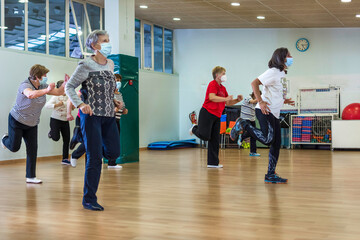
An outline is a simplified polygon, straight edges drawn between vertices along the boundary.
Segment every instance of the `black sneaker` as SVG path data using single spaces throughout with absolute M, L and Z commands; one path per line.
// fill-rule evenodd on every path
M 63 159 L 61 163 L 61 164 L 66 165 L 71 165 L 70 161 L 67 159 Z
M 94 211 L 104 211 L 104 209 L 100 204 L 96 203 L 93 204 L 89 203 L 83 203 L 83 207 L 86 209 Z
M 282 184 L 286 184 L 288 181 L 288 179 L 282 178 L 275 173 L 276 174 L 265 174 L 265 183 Z
M 241 124 L 241 120 L 242 120 L 239 116 L 239 119 L 238 117 L 234 126 L 231 130 L 230 135 L 230 137 L 232 141 L 236 141 L 238 138 L 241 133 L 242 135 L 243 128 Z

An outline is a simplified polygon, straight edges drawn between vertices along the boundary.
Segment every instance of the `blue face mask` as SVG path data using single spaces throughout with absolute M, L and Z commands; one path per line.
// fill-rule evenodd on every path
M 111 54 L 112 47 L 110 43 L 102 43 L 101 45 L 101 49 L 98 51 L 105 57 L 109 57 L 107 56 Z
M 122 85 L 122 83 L 120 82 L 116 82 L 116 86 L 119 91 L 120 91 L 120 89 Z
M 44 84 L 43 85 L 47 83 L 48 79 L 47 77 L 42 77 L 42 81 L 41 79 L 40 84 Z
M 290 67 L 293 63 L 293 58 L 286 58 L 285 66 L 286 65 L 288 67 Z

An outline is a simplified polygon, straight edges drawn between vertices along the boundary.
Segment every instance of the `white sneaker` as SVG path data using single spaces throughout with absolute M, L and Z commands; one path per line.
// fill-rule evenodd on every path
M 219 164 L 220 165 L 207 165 L 208 168 L 223 168 L 223 165 Z
M 42 183 L 42 180 L 35 178 L 26 178 L 26 183 L 38 184 Z
M 77 164 L 77 159 L 71 157 L 70 161 L 71 165 L 71 166 L 75 168 Z
M 192 137 L 193 133 L 192 131 L 193 129 L 196 125 L 197 124 L 193 124 L 191 128 L 189 129 L 189 133 Z
M 4 145 L 2 140 L 6 137 L 8 136 L 7 132 L 6 134 L 4 134 L 1 140 L 1 146 L 5 149 L 7 149 L 5 145 Z
M 108 164 L 108 169 L 121 169 L 124 168 L 120 165 L 110 166 Z

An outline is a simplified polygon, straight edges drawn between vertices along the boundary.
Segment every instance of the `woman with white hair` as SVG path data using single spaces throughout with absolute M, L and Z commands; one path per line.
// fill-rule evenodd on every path
M 104 157 L 110 160 L 116 159 L 120 154 L 119 145 L 120 147 L 119 136 L 116 125 L 115 114 L 115 106 L 121 107 L 119 102 L 114 99 L 114 91 L 116 87 L 116 83 L 114 73 L 114 62 L 106 57 L 111 53 L 111 46 L 107 32 L 102 30 L 94 30 L 87 38 L 86 46 L 94 52 L 94 55 L 80 62 L 65 88 L 66 93 L 74 106 L 80 109 L 80 122 L 83 139 L 86 149 L 87 158 L 84 182 L 84 193 L 82 203 L 85 209 L 97 211 L 103 211 L 104 209 L 97 201 L 96 193 L 98 188 L 101 172 L 102 158 Z M 81 100 L 78 96 L 75 90 L 81 84 Z

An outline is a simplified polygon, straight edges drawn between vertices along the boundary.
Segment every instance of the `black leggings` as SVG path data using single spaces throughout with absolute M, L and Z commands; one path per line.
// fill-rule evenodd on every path
M 274 174 L 278 160 L 280 151 L 281 143 L 281 135 L 280 120 L 275 117 L 270 113 L 267 115 L 263 114 L 260 109 L 256 109 L 256 116 L 259 122 L 261 129 L 258 129 L 252 125 L 250 121 L 244 119 L 241 123 L 244 128 L 245 132 L 244 131 L 243 139 L 250 135 L 254 139 L 259 141 L 264 144 L 270 146 L 269 159 L 268 174 Z
M 38 125 L 32 127 L 23 124 L 14 119 L 11 114 L 9 114 L 8 123 L 8 136 L 2 139 L 3 144 L 12 152 L 17 152 L 20 148 L 22 139 L 23 137 L 26 147 L 26 157 L 27 155 L 26 164 L 26 178 L 36 178 L 36 164 L 38 144 Z
M 220 133 L 220 118 L 208 112 L 205 108 L 201 108 L 199 115 L 199 120 L 198 125 L 193 127 L 192 132 L 199 138 L 205 141 L 208 141 L 208 165 L 219 165 L 219 161 L 218 154 L 219 156 Z
M 68 159 L 69 155 L 69 149 L 70 135 L 70 131 L 69 122 L 67 121 L 62 121 L 57 119 L 51 118 L 50 119 L 50 131 L 51 139 L 53 139 L 55 141 L 59 141 L 60 137 L 60 132 L 63 139 L 63 159 Z

